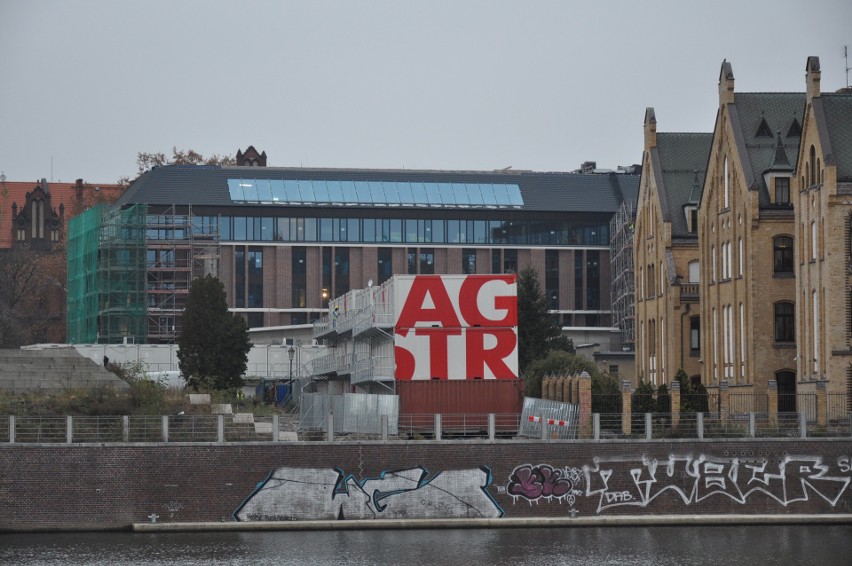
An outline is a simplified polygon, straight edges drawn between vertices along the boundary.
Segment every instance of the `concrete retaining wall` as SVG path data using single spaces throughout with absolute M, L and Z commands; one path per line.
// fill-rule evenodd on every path
M 160 523 L 305 520 L 394 520 L 555 518 L 562 517 L 618 517 L 628 515 L 774 515 L 852 514 L 852 440 L 813 439 L 785 441 L 767 440 L 638 442 L 634 441 L 590 442 L 372 442 L 145 445 L 0 445 L 0 530 L 64 530 L 126 528 L 133 523 L 149 522 L 153 514 Z

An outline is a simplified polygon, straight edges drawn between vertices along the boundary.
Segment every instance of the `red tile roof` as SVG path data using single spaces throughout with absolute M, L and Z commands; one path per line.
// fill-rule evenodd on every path
M 123 193 L 124 187 L 116 184 L 68 183 L 48 182 L 47 186 L 51 196 L 51 208 L 55 209 L 58 215 L 60 204 L 64 204 L 65 224 L 64 229 L 67 229 L 67 221 L 71 218 L 100 202 L 113 202 Z M 32 191 L 38 186 L 39 182 L 23 182 L 5 181 L 0 183 L 0 249 L 8 249 L 12 247 L 13 241 L 12 208 L 13 203 L 17 204 L 18 212 L 26 204 L 26 193 Z

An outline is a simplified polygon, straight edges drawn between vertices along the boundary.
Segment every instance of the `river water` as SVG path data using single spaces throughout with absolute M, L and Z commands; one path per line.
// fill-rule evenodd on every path
M 0 563 L 35 565 L 140 565 L 163 566 L 227 564 L 259 566 L 270 564 L 317 565 L 477 565 L 500 566 L 573 564 L 580 565 L 723 565 L 727 564 L 776 565 L 818 564 L 824 566 L 852 564 L 852 526 L 809 526 L 544 528 L 538 529 L 481 529 L 292 532 L 194 533 L 143 534 L 117 533 L 0 534 Z

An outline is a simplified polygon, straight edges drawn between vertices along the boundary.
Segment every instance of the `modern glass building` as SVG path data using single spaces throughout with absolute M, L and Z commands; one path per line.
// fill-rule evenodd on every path
M 136 342 L 172 342 L 181 330 L 180 319 L 191 279 L 199 274 L 212 273 L 224 281 L 231 309 L 247 318 L 250 327 L 310 324 L 327 312 L 329 299 L 399 274 L 439 273 L 449 274 L 517 272 L 528 266 L 536 269 L 549 304 L 566 327 L 610 328 L 609 221 L 624 201 L 636 202 L 639 176 L 613 173 L 592 174 L 510 171 L 482 172 L 195 166 L 167 166 L 153 169 L 137 179 L 117 202 L 118 208 L 146 205 L 145 250 L 147 334 L 132 337 Z M 125 335 L 99 335 L 101 342 L 121 342 Z

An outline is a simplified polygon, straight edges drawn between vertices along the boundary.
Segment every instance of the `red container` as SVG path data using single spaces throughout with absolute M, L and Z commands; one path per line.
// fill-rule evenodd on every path
M 475 430 L 487 432 L 487 415 L 491 413 L 495 414 L 497 430 L 503 430 L 512 423 L 517 427 L 517 418 L 522 412 L 524 396 L 524 380 L 441 380 L 419 381 L 396 381 L 396 387 L 400 400 L 400 422 L 420 423 L 424 429 L 432 429 L 434 421 L 434 414 L 442 414 L 442 431 L 449 433 Z

